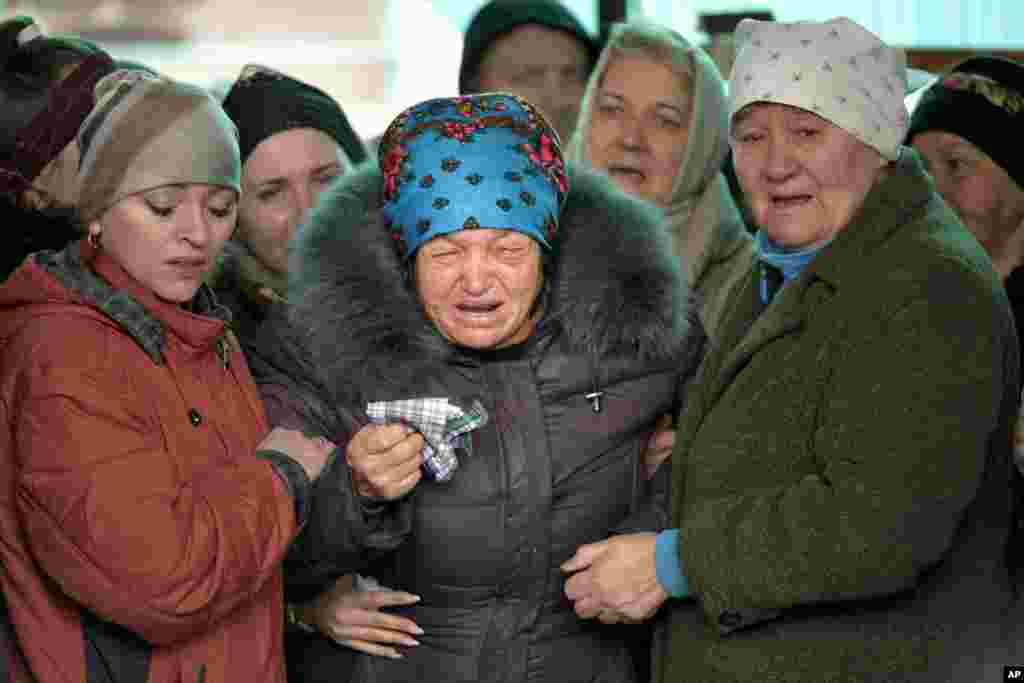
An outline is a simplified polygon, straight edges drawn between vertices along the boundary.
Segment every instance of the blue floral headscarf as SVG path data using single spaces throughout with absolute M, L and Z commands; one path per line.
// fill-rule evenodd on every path
M 469 229 L 500 229 L 518 231 L 531 237 L 548 250 L 557 236 L 559 214 L 568 191 L 568 180 L 557 134 L 536 108 L 521 97 L 500 93 L 485 94 L 428 100 L 403 111 L 389 126 L 380 144 L 379 163 L 384 176 L 383 210 L 399 248 L 408 260 L 421 246 L 434 237 Z

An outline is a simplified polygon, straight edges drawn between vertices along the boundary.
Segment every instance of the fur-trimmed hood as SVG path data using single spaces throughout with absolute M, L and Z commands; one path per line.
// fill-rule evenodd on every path
M 620 193 L 606 178 L 570 165 L 570 193 L 562 213 L 554 265 L 544 317 L 537 329 L 548 330 L 557 325 L 569 353 L 584 353 L 597 360 L 615 355 L 656 364 L 684 357 L 704 337 L 693 313 L 691 296 L 658 209 Z M 426 317 L 416 294 L 407 287 L 400 260 L 380 210 L 382 177 L 376 166 L 368 163 L 347 176 L 324 199 L 293 245 L 288 298 L 293 322 L 305 339 L 314 363 L 336 378 L 374 364 L 386 368 L 449 361 L 457 352 Z

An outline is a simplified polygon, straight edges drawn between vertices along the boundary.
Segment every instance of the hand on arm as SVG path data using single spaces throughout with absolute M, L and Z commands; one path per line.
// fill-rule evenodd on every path
M 611 537 L 597 543 L 581 546 L 573 557 L 562 565 L 562 571 L 571 575 L 566 584 L 565 591 L 579 617 L 584 619 L 597 618 L 604 623 L 628 622 L 635 623 L 646 620 L 656 612 L 669 596 L 658 579 L 656 557 L 656 533 L 638 533 Z
M 296 430 L 275 427 L 259 444 L 256 451 L 265 450 L 276 451 L 289 457 L 302 467 L 310 481 L 315 481 L 323 470 L 330 454 L 337 447 L 323 436 L 311 438 Z
M 656 427 L 649 440 L 643 456 L 643 470 L 645 479 L 652 479 L 660 465 L 671 456 L 675 443 L 676 432 L 671 415 L 666 414 L 659 418 Z

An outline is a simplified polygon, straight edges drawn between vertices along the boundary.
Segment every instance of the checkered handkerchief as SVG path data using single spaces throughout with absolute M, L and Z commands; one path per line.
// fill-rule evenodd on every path
M 371 422 L 378 424 L 394 422 L 403 422 L 416 429 L 424 437 L 425 443 L 423 451 L 426 475 L 436 481 L 446 481 L 452 478 L 458 466 L 455 448 L 462 448 L 469 451 L 467 433 L 485 425 L 488 419 L 487 412 L 479 400 L 474 400 L 468 410 L 450 402 L 448 398 L 421 398 L 404 400 L 372 402 L 367 405 L 366 412 Z

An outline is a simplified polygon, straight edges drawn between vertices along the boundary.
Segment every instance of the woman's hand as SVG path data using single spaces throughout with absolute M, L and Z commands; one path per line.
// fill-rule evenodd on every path
M 315 481 L 323 470 L 330 454 L 337 446 L 324 437 L 308 437 L 299 431 L 280 427 L 275 427 L 260 443 L 256 450 L 273 450 L 284 454 L 292 459 L 302 466 L 311 481 Z
M 423 462 L 422 450 L 425 442 L 422 436 L 411 428 L 400 424 L 377 425 L 370 424 L 362 427 L 350 441 L 346 450 L 347 461 L 352 471 L 353 480 L 357 494 L 364 497 L 375 497 L 390 500 L 397 499 L 411 490 L 422 478 L 421 466 Z
M 645 479 L 651 479 L 661 464 L 670 457 L 674 448 L 676 432 L 673 426 L 671 415 L 666 414 L 659 419 L 649 441 L 643 456 L 643 470 Z
M 340 644 L 368 654 L 396 659 L 403 656 L 393 645 L 416 646 L 420 643 L 413 637 L 424 633 L 414 622 L 406 618 L 381 612 L 381 608 L 416 604 L 421 598 L 407 592 L 386 590 L 374 591 L 355 591 L 353 585 L 353 575 L 339 577 L 333 587 L 306 605 L 296 608 L 299 618 Z
M 637 533 L 614 536 L 602 541 L 579 547 L 573 557 L 561 565 L 562 571 L 569 576 L 565 586 L 565 594 L 574 604 L 574 610 L 581 619 L 597 618 L 603 623 L 639 623 L 651 617 L 669 597 L 657 577 L 656 545 L 658 536 L 653 533 Z

